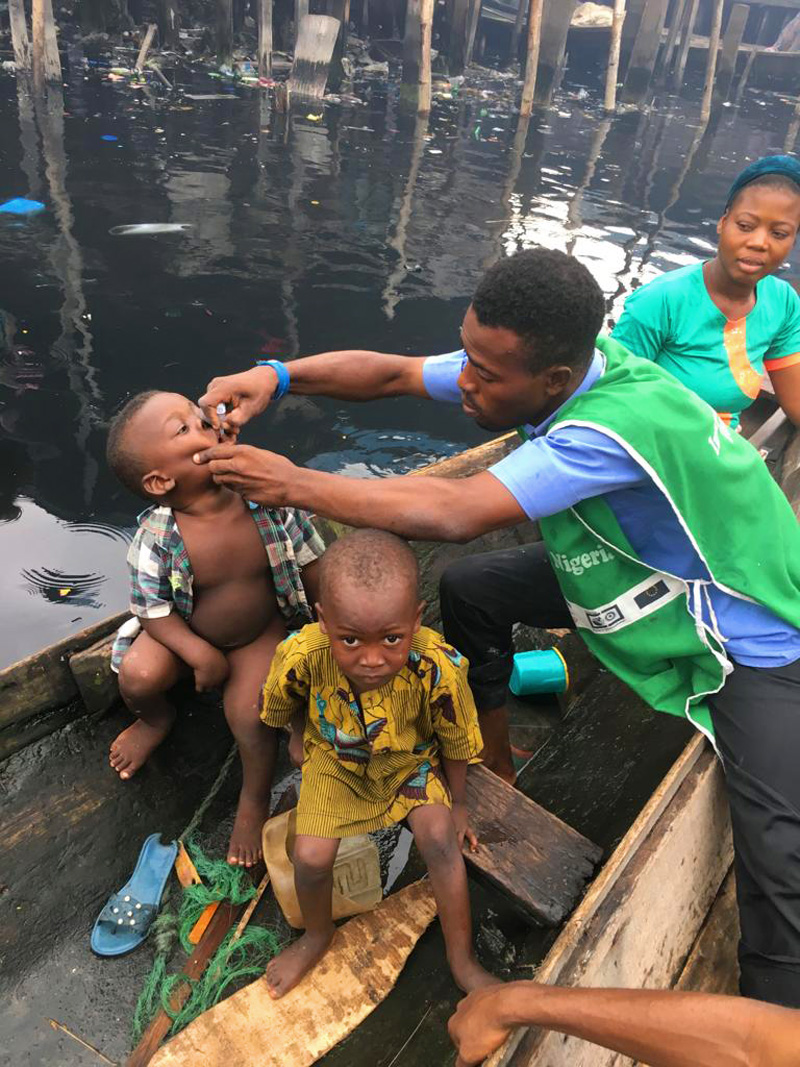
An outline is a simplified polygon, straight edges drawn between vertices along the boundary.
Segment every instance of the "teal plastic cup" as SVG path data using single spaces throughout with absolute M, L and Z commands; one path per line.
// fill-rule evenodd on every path
M 566 691 L 568 684 L 568 673 L 565 660 L 556 649 L 534 650 L 514 655 L 513 667 L 509 687 L 516 696 L 525 696 L 544 693 L 560 693 Z

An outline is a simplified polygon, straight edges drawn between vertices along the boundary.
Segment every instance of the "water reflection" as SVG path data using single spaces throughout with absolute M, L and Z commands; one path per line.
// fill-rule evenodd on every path
M 537 243 L 572 251 L 593 270 L 607 295 L 612 320 L 630 289 L 664 270 L 706 257 L 714 246 L 714 226 L 732 176 L 747 162 L 797 136 L 793 105 L 746 91 L 740 108 L 720 111 L 701 127 L 698 105 L 664 97 L 653 110 L 605 117 L 596 88 L 566 83 L 551 109 L 520 121 L 500 82 L 437 102 L 428 121 L 403 116 L 395 86 L 366 80 L 356 88 L 363 103 L 277 116 L 257 93 L 223 94 L 197 76 L 191 100 L 83 78 L 74 64 L 65 100 L 58 91 L 36 105 L 24 82 L 0 81 L 0 185 L 4 193 L 44 200 L 49 209 L 34 219 L 0 222 L 0 253 L 4 266 L 0 337 L 0 546 L 4 551 L 2 663 L 125 604 L 125 546 L 112 532 L 130 530 L 141 504 L 118 487 L 105 469 L 103 452 L 106 422 L 128 395 L 153 385 L 197 396 L 213 373 L 242 367 L 261 354 L 283 357 L 348 346 L 417 354 L 454 348 L 467 299 L 483 269 L 500 255 Z M 321 469 L 372 475 L 411 469 L 485 439 L 459 412 L 414 399 L 348 407 L 327 399 L 290 397 L 247 431 L 247 441 L 272 447 Z M 119 228 L 144 225 L 182 229 L 133 235 Z

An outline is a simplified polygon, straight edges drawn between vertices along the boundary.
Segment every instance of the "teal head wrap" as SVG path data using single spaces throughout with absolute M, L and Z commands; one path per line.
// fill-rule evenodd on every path
M 800 194 L 800 162 L 795 157 L 787 155 L 771 155 L 757 160 L 744 169 L 733 182 L 727 198 L 725 210 L 729 209 L 736 195 L 747 185 L 758 179 L 767 175 L 780 175 L 796 183 Z

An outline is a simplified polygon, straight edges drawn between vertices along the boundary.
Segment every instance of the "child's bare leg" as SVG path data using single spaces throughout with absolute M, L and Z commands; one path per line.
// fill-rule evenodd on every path
M 302 709 L 294 713 L 291 719 L 290 726 L 290 735 L 288 745 L 288 753 L 291 761 L 294 767 L 298 768 L 302 767 L 304 760 L 304 746 L 303 742 L 306 719 L 306 710 Z
M 463 991 L 467 992 L 499 981 L 479 964 L 474 954 L 470 907 L 464 858 L 459 850 L 455 827 L 450 810 L 442 804 L 418 806 L 409 813 L 408 820 L 418 848 L 428 868 L 446 947 L 448 961 L 454 980 Z
M 262 684 L 268 673 L 277 644 L 285 637 L 285 627 L 279 617 L 262 635 L 250 644 L 228 653 L 230 673 L 224 692 L 224 709 L 227 721 L 239 747 L 243 778 L 236 817 L 228 849 L 228 863 L 251 867 L 261 858 L 261 829 L 269 814 L 271 770 L 274 748 L 269 745 L 268 728 L 261 723 L 259 715 L 259 700 Z
M 296 892 L 305 924 L 305 933 L 272 960 L 265 971 L 270 996 L 277 999 L 289 992 L 322 957 L 329 946 L 335 930 L 332 915 L 333 868 L 340 843 L 338 839 L 299 835 L 295 839 L 293 858 Z
M 140 633 L 124 657 L 119 672 L 120 693 L 129 710 L 137 717 L 137 721 L 121 733 L 111 744 L 109 758 L 111 766 L 119 773 L 122 779 L 127 779 L 137 772 L 170 731 L 175 717 L 175 710 L 164 694 L 189 670 L 185 664 L 168 649 L 145 633 Z

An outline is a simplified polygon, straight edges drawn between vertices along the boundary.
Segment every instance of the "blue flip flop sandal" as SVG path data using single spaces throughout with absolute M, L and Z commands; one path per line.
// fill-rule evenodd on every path
M 119 892 L 111 896 L 96 921 L 91 936 L 91 949 L 100 956 L 119 956 L 136 948 L 145 939 L 158 912 L 164 888 L 176 858 L 178 845 L 175 841 L 167 845 L 161 843 L 160 834 L 153 834 L 145 840 L 131 878 Z

